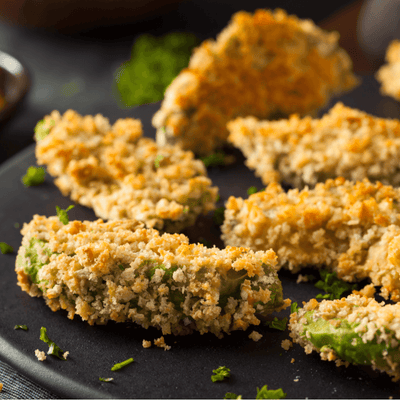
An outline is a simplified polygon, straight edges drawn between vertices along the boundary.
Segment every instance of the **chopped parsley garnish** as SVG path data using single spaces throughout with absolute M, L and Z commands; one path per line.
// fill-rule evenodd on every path
M 114 380 L 114 378 L 105 378 L 99 377 L 99 380 L 103 382 L 110 382 Z
M 287 323 L 288 319 L 286 317 L 281 320 L 279 320 L 276 316 L 272 321 L 268 321 L 264 324 L 267 326 L 271 328 L 272 328 L 284 331 L 286 328 Z
M 73 208 L 74 208 L 74 205 L 70 205 L 66 210 L 59 208 L 61 207 L 56 206 L 57 216 L 58 216 L 60 221 L 65 225 L 67 225 L 69 222 L 69 218 L 67 212 Z
M 226 155 L 224 152 L 220 151 L 221 152 L 217 152 L 205 157 L 202 157 L 201 159 L 206 167 L 214 166 L 225 165 L 225 159 Z
M 213 216 L 213 220 L 215 225 L 220 226 L 223 224 L 224 220 L 225 207 L 222 206 L 215 209 Z
M 36 186 L 41 184 L 44 182 L 45 178 L 46 170 L 42 167 L 29 166 L 26 173 L 22 178 L 22 181 L 24 185 L 28 187 L 31 186 Z
M 211 378 L 212 382 L 222 381 L 223 380 L 230 377 L 230 369 L 224 366 L 222 366 L 218 368 L 212 371 L 216 375 L 212 375 Z
M 57 357 L 62 360 L 67 360 L 64 356 L 64 351 L 59 347 L 52 341 L 51 341 L 47 335 L 47 330 L 45 327 L 41 327 L 40 332 L 40 340 L 44 341 L 49 347 L 47 354 L 56 356 Z
M 34 129 L 35 137 L 37 141 L 39 141 L 43 139 L 49 134 L 50 130 L 51 127 L 54 126 L 55 122 L 54 120 L 50 120 L 50 127 L 46 127 L 46 121 L 43 119 L 37 123 Z
M 293 302 L 291 305 L 291 313 L 294 313 L 298 311 L 299 309 L 298 304 L 297 302 Z
M 161 37 L 156 37 L 146 34 L 140 36 L 134 43 L 131 53 L 131 59 L 123 63 L 118 69 L 115 74 L 115 78 L 120 99 L 125 107 L 131 107 L 135 105 L 155 102 L 163 99 L 165 90 L 179 73 L 184 68 L 188 65 L 192 49 L 198 44 L 198 40 L 194 35 L 187 33 L 171 33 Z
M 236 394 L 231 392 L 227 392 L 224 397 L 224 399 L 234 399 L 241 400 L 242 398 L 242 396 L 240 395 L 236 395 Z
M 160 167 L 160 163 L 164 158 L 164 156 L 162 155 L 157 155 L 154 161 L 155 168 L 159 168 Z
M 280 388 L 275 390 L 268 390 L 267 385 L 264 385 L 260 390 L 257 386 L 257 392 L 256 399 L 282 399 L 286 398 L 287 394 L 283 392 L 284 391 Z
M 133 358 L 130 358 L 120 363 L 116 363 L 111 369 L 111 371 L 115 371 L 119 370 L 128 365 L 135 361 L 134 360 Z
M 12 253 L 13 251 L 13 247 L 4 242 L 0 242 L 0 250 L 2 254 Z
M 336 299 L 340 299 L 343 293 L 349 291 L 355 290 L 357 288 L 357 284 L 352 285 L 339 279 L 335 271 L 331 273 L 326 270 L 320 270 L 320 275 L 322 280 L 315 283 L 315 287 L 319 289 L 323 290 L 327 293 L 325 295 L 319 294 L 315 298 L 320 298 L 333 300 Z
M 19 330 L 19 329 L 27 331 L 28 329 L 27 325 L 15 325 L 14 328 L 14 330 Z
M 206 247 L 211 248 L 213 247 L 213 244 L 209 241 L 207 240 L 203 237 L 199 237 L 198 239 L 198 243 L 202 244 Z
M 258 191 L 257 187 L 253 186 L 249 187 L 247 190 L 247 194 L 250 195 L 251 195 L 258 192 Z

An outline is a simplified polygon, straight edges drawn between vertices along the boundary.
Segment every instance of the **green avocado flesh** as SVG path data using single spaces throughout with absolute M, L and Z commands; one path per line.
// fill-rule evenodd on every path
M 374 360 L 377 367 L 383 368 L 388 365 L 382 352 L 387 351 L 393 362 L 398 362 L 400 358 L 400 347 L 393 348 L 389 347 L 384 341 L 378 344 L 376 336 L 372 341 L 364 343 L 359 335 L 364 333 L 357 333 L 353 331 L 360 323 L 350 323 L 346 320 L 342 319 L 340 325 L 336 328 L 326 320 L 320 318 L 315 321 L 312 320 L 313 311 L 307 311 L 304 316 L 308 323 L 304 326 L 304 330 L 300 335 L 310 342 L 320 351 L 329 348 L 335 351 L 339 358 L 354 364 L 371 365 Z M 309 331 L 309 337 L 305 336 Z M 379 335 L 379 330 L 376 335 Z
M 38 284 L 40 282 L 37 275 L 40 269 L 45 265 L 49 263 L 49 259 L 46 263 L 41 262 L 38 255 L 38 251 L 37 246 L 44 248 L 46 241 L 35 238 L 31 238 L 29 244 L 25 250 L 25 257 L 18 256 L 18 264 L 24 266 L 25 273 L 29 275 L 31 279 L 34 284 Z M 46 254 L 50 257 L 51 253 L 49 249 L 45 250 Z M 26 263 L 29 259 L 30 263 Z

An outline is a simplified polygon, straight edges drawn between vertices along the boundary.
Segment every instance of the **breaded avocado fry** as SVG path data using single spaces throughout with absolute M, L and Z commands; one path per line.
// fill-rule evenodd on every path
M 393 40 L 389 45 L 386 51 L 386 59 L 387 63 L 380 67 L 376 74 L 376 78 L 381 84 L 380 91 L 382 95 L 386 95 L 400 101 L 400 40 Z
M 278 121 L 259 120 L 253 117 L 239 118 L 228 123 L 229 136 L 228 141 L 241 150 L 246 158 L 246 165 L 254 171 L 266 185 L 272 182 L 284 182 L 298 188 L 302 188 L 306 185 L 313 186 L 318 182 L 323 182 L 329 178 L 333 179 L 340 176 L 354 181 L 366 178 L 372 181 L 380 181 L 385 184 L 400 185 L 400 170 L 398 160 L 400 156 L 400 120 L 379 118 L 338 103 L 325 115 L 319 119 L 308 117 L 300 118 L 298 114 Z
M 226 205 L 224 224 L 221 229 L 224 245 L 248 247 L 255 251 L 273 249 L 278 256 L 278 265 L 295 272 L 306 266 L 311 266 L 335 271 L 340 279 L 350 282 L 370 278 L 373 284 L 381 287 L 381 295 L 396 301 L 400 301 L 400 189 L 378 183 L 372 183 L 367 180 L 360 182 L 351 182 L 341 178 L 316 185 L 314 189 L 290 190 L 286 193 L 278 183 L 272 183 L 263 191 L 253 194 L 247 199 L 230 197 Z
M 194 52 L 190 60 L 188 68 L 183 69 L 167 89 L 160 110 L 154 115 L 153 124 L 157 129 L 157 143 L 179 144 L 182 148 L 191 150 L 198 154 L 205 155 L 212 153 L 215 149 L 224 145 L 228 136 L 226 124 L 229 120 L 239 117 L 252 115 L 258 118 L 269 119 L 296 113 L 303 115 L 312 114 L 327 104 L 331 97 L 354 87 L 358 82 L 352 71 L 352 63 L 350 57 L 338 44 L 339 36 L 337 32 L 327 32 L 318 27 L 310 20 L 302 20 L 279 9 L 274 11 L 261 9 L 252 14 L 243 11 L 234 14 L 230 23 L 218 36 L 216 40 L 206 40 Z
M 400 304 L 390 305 L 379 304 L 375 299 L 357 294 L 353 294 L 339 300 L 324 300 L 319 303 L 315 298 L 304 304 L 303 308 L 291 314 L 289 325 L 290 335 L 294 341 L 303 347 L 308 355 L 313 351 L 319 352 L 322 360 L 336 361 L 337 366 L 350 363 L 358 365 L 369 365 L 373 368 L 390 375 L 394 381 L 400 380 Z
M 90 324 L 103 324 L 110 320 L 121 322 L 135 322 L 147 328 L 151 326 L 161 329 L 164 334 L 185 334 L 196 330 L 202 333 L 211 332 L 219 337 L 234 330 L 245 329 L 251 324 L 258 325 L 260 321 L 255 314 L 266 315 L 290 305 L 290 300 L 283 300 L 281 283 L 277 276 L 276 255 L 272 250 L 264 252 L 254 252 L 248 249 L 229 247 L 223 250 L 205 247 L 201 244 L 189 244 L 186 236 L 177 234 L 160 234 L 157 230 L 144 228 L 142 223 L 131 220 L 112 221 L 106 223 L 101 220 L 90 222 L 70 221 L 66 226 L 56 217 L 46 217 L 35 215 L 32 221 L 22 228 L 23 239 L 16 261 L 18 285 L 32 296 L 43 297 L 51 310 L 66 309 L 71 320 L 76 313 Z
M 104 116 L 82 116 L 71 110 L 62 115 L 55 110 L 35 127 L 36 155 L 39 164 L 47 166 L 47 171 L 56 178 L 55 183 L 64 195 L 70 195 L 72 199 L 82 205 L 93 208 L 96 215 L 104 219 L 118 219 L 131 218 L 142 221 L 148 227 L 170 232 L 177 232 L 188 226 L 193 225 L 197 217 L 214 209 L 218 191 L 207 176 L 206 168 L 200 160 L 195 160 L 192 153 L 173 146 L 158 147 L 152 139 L 142 137 L 141 121 L 129 118 L 117 120 L 112 126 Z

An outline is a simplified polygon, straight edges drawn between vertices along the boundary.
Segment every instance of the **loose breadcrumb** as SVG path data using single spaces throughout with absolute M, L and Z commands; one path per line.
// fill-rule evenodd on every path
M 2 391 L 3 387 L 3 383 L 0 383 L 0 393 Z
M 248 337 L 254 341 L 256 342 L 260 340 L 263 336 L 263 335 L 255 331 L 253 331 Z
M 298 284 L 302 282 L 308 282 L 309 280 L 309 278 L 305 275 L 299 274 L 297 278 L 296 283 Z
M 295 359 L 293 357 L 291 360 L 291 363 L 294 363 L 295 361 Z
M 399 210 L 400 198 L 400 189 L 380 183 L 372 183 L 367 180 L 360 182 L 351 182 L 340 178 L 315 185 L 315 189 L 290 190 L 286 193 L 278 183 L 272 183 L 263 191 L 253 194 L 247 199 L 230 197 L 226 204 L 224 223 L 221 228 L 224 245 L 249 247 L 255 251 L 272 248 L 278 256 L 279 266 L 295 272 L 306 266 L 323 267 L 336 272 L 340 279 L 351 282 L 369 278 L 375 286 L 381 286 L 381 295 L 394 301 L 400 301 L 400 251 L 400 214 Z
M 133 218 L 144 222 L 148 227 L 170 232 L 177 232 L 188 226 L 193 225 L 197 217 L 215 209 L 218 189 L 212 186 L 205 167 L 202 161 L 194 159 L 193 153 L 183 151 L 177 146 L 158 147 L 152 139 L 142 137 L 142 126 L 139 120 L 129 118 L 117 120 L 112 126 L 103 115 L 90 116 L 82 116 L 71 109 L 61 115 L 57 110 L 45 117 L 40 127 L 47 130 L 48 134 L 36 142 L 36 154 L 39 165 L 47 164 L 47 171 L 56 178 L 54 182 L 65 196 L 70 195 L 71 199 L 82 205 L 92 208 L 98 217 L 111 220 Z
M 310 20 L 302 20 L 279 9 L 274 11 L 261 9 L 252 14 L 244 11 L 234 14 L 230 23 L 218 36 L 216 40 L 206 40 L 194 51 L 188 67 L 182 71 L 166 90 L 164 99 L 160 109 L 153 118 L 153 124 L 157 129 L 157 140 L 158 144 L 172 143 L 201 154 L 208 154 L 225 143 L 228 135 L 225 123 L 236 117 L 250 115 L 267 119 L 297 113 L 304 115 L 312 113 L 327 104 L 331 96 L 353 88 L 359 82 L 352 72 L 352 63 L 348 54 L 338 46 L 338 32 L 327 32 L 319 28 Z
M 301 118 L 297 115 L 293 115 L 289 118 L 276 121 L 259 120 L 253 117 L 239 118 L 229 123 L 227 128 L 230 132 L 229 141 L 243 152 L 246 158 L 246 165 L 255 171 L 265 184 L 282 181 L 298 188 L 302 188 L 306 185 L 313 186 L 318 182 L 324 182 L 329 178 L 343 177 L 349 180 L 360 181 L 366 178 L 372 181 L 379 181 L 385 184 L 400 185 L 400 168 L 397 161 L 400 157 L 400 120 L 378 118 L 361 111 L 337 103 L 329 112 L 320 119 L 313 119 L 309 117 Z
M 37 349 L 35 351 L 35 356 L 37 357 L 39 361 L 43 361 L 47 358 L 44 351 L 39 351 L 41 350 Z
M 165 342 L 165 340 L 163 336 L 162 336 L 159 338 L 154 340 L 154 343 L 157 347 L 164 348 L 165 352 L 166 351 L 171 349 L 171 346 L 168 346 Z
M 390 96 L 396 99 L 396 100 L 400 100 L 400 40 L 393 40 L 389 45 L 386 51 L 386 59 L 387 63 L 380 67 L 380 68 L 376 74 L 376 78 L 381 84 L 380 92 L 384 95 Z
M 160 234 L 158 230 L 144 228 L 142 223 L 132 220 L 111 221 L 106 223 L 101 220 L 93 221 L 71 221 L 65 226 L 56 216 L 48 217 L 36 215 L 29 224 L 24 224 L 22 231 L 23 237 L 16 262 L 18 285 L 32 296 L 43 297 L 51 310 L 65 309 L 72 320 L 76 314 L 91 324 L 104 324 L 111 320 L 118 322 L 135 322 L 146 328 L 151 326 L 162 330 L 163 334 L 188 334 L 195 330 L 202 333 L 212 332 L 219 337 L 234 330 L 245 330 L 251 325 L 258 325 L 260 321 L 257 316 L 265 316 L 289 306 L 290 302 L 283 299 L 282 288 L 276 269 L 277 260 L 274 251 L 254 252 L 245 248 L 228 247 L 222 250 L 215 247 L 209 249 L 201 244 L 189 244 L 188 238 L 182 234 Z
M 151 341 L 143 340 L 142 344 L 143 348 L 150 348 L 152 345 Z
M 293 345 L 293 342 L 288 339 L 286 339 L 281 342 L 281 346 L 284 350 L 288 351 Z
M 69 351 L 65 351 L 63 354 L 64 359 L 66 360 L 67 358 L 70 353 Z

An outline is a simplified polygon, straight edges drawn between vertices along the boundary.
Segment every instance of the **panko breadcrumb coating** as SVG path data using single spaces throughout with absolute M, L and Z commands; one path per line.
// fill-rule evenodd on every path
M 282 181 L 300 189 L 306 185 L 313 186 L 318 182 L 323 182 L 327 179 L 341 176 L 354 181 L 366 178 L 372 181 L 380 181 L 385 184 L 400 185 L 400 121 L 374 117 L 358 110 L 347 107 L 338 102 L 329 112 L 320 119 L 313 119 L 309 117 L 301 118 L 297 115 L 277 121 L 260 121 L 253 117 L 239 118 L 228 123 L 230 134 L 228 140 L 242 151 L 246 158 L 246 165 L 255 171 L 265 184 Z
M 203 163 L 199 160 L 195 160 L 192 153 L 183 151 L 176 146 L 166 146 L 160 149 L 152 139 L 142 137 L 142 128 L 140 120 L 130 119 L 119 119 L 111 126 L 108 119 L 100 115 L 84 117 L 69 109 L 63 116 L 55 110 L 36 126 L 35 135 L 37 141 L 36 156 L 39 164 L 46 164 L 49 173 L 56 177 L 55 183 L 64 195 L 70 195 L 73 200 L 85 206 L 92 207 L 96 215 L 104 219 L 117 219 L 130 218 L 142 221 L 149 227 L 175 233 L 194 223 L 199 214 L 206 213 L 215 208 L 218 189 L 212 186 Z
M 160 109 L 153 118 L 153 124 L 157 129 L 157 142 L 163 145 L 167 143 L 178 144 L 182 147 L 203 155 L 208 154 L 225 144 L 228 134 L 226 123 L 233 118 L 250 115 L 266 119 L 298 113 L 303 115 L 312 113 L 326 105 L 331 96 L 353 88 L 358 82 L 352 72 L 352 63 L 348 55 L 338 44 L 339 36 L 337 32 L 326 32 L 318 27 L 310 20 L 302 20 L 294 16 L 288 16 L 284 10 L 257 10 L 254 14 L 239 12 L 234 15 L 229 25 L 218 35 L 217 40 L 207 40 L 194 50 L 188 68 L 183 70 L 167 89 Z
M 317 350 L 323 360 L 335 361 L 337 366 L 351 364 L 362 365 L 371 365 L 375 369 L 388 374 L 396 381 L 400 379 L 400 304 L 386 305 L 379 303 L 374 298 L 354 294 L 339 300 L 323 300 L 322 302 L 312 299 L 296 312 L 291 314 L 289 325 L 290 335 L 294 341 L 302 346 L 307 354 Z
M 106 223 L 101 220 L 91 222 L 72 221 L 65 225 L 56 217 L 35 216 L 31 222 L 24 225 L 22 230 L 23 238 L 16 262 L 18 285 L 32 296 L 43 297 L 51 310 L 66 309 L 71 320 L 76 314 L 90 324 L 103 324 L 110 320 L 118 322 L 135 322 L 146 328 L 151 326 L 161 329 L 163 334 L 185 334 L 197 330 L 202 334 L 210 331 L 219 337 L 234 330 L 246 330 L 250 324 L 258 325 L 260 321 L 255 314 L 266 315 L 290 305 L 290 300 L 283 300 L 281 283 L 277 276 L 276 255 L 272 250 L 264 252 L 254 252 L 248 249 L 229 247 L 223 250 L 188 243 L 188 238 L 182 234 L 160 234 L 157 230 L 143 228 L 143 224 L 132 220 L 111 221 Z
M 380 90 L 381 94 L 390 96 L 396 99 L 396 100 L 400 100 L 400 40 L 393 40 L 389 45 L 386 52 L 386 58 L 387 64 L 385 64 L 380 68 L 376 74 L 376 78 L 381 84 Z
M 290 190 L 286 193 L 278 183 L 271 183 L 264 191 L 253 194 L 247 199 L 230 197 L 226 205 L 225 220 L 222 229 L 222 238 L 226 245 L 248 247 L 255 251 L 272 248 L 278 256 L 278 265 L 295 272 L 306 266 L 323 267 L 336 272 L 339 278 L 351 282 L 361 280 L 369 277 L 374 285 L 381 286 L 381 296 L 400 302 L 400 189 L 378 183 L 373 184 L 367 180 L 360 182 L 350 182 L 341 177 L 335 180 L 329 180 L 324 184 L 320 183 L 312 190 L 307 188 L 301 191 L 297 189 Z

